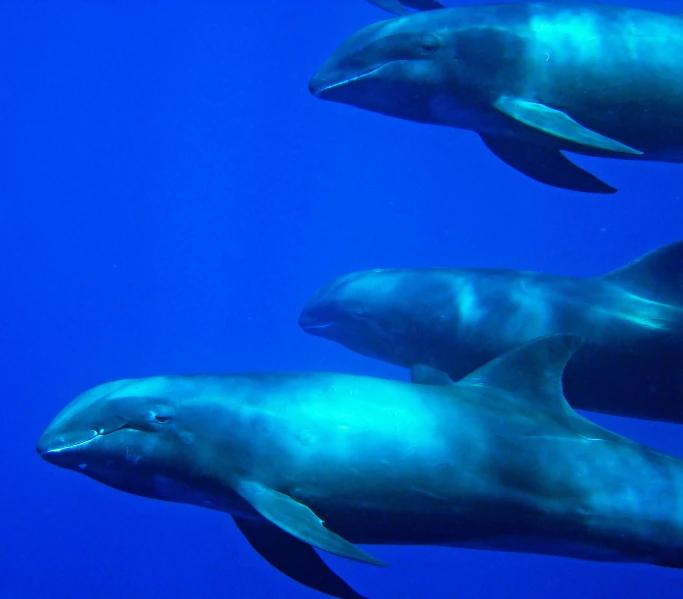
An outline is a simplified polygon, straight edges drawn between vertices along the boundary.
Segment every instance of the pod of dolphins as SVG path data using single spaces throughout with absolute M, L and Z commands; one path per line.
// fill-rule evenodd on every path
M 683 424 L 683 240 L 659 248 L 604 276 L 582 279 L 525 271 L 455 268 L 373 270 L 346 274 L 322 286 L 298 316 L 300 327 L 309 334 L 333 340 L 358 353 L 411 369 L 411 383 L 332 372 L 171 375 L 112 381 L 84 391 L 56 416 L 36 443 L 41 458 L 121 490 L 149 498 L 197 505 L 229 514 L 252 547 L 276 569 L 309 588 L 343 599 L 363 598 L 324 562 L 317 550 L 376 566 L 387 564 L 357 545 L 431 545 L 543 554 L 606 562 L 636 562 L 683 569 L 683 461 L 606 430 L 576 413 L 574 409 Z M 615 158 L 683 162 L 683 17 L 599 4 L 509 4 L 447 8 L 432 0 L 372 1 L 401 16 L 368 26 L 343 42 L 309 83 L 314 96 L 409 120 L 468 129 L 477 133 L 494 154 L 524 174 L 546 184 L 582 192 L 608 193 L 616 190 L 566 159 L 564 151 Z

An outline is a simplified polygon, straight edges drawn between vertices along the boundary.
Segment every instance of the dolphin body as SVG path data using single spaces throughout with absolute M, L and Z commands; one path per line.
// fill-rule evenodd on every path
M 561 372 L 579 343 L 575 336 L 559 335 L 538 339 L 494 359 L 453 387 L 420 385 L 368 377 L 325 373 L 169 376 L 117 381 L 98 386 L 77 397 L 55 418 L 38 441 L 37 450 L 46 461 L 76 471 L 118 489 L 147 497 L 191 504 L 228 512 L 256 551 L 281 572 L 310 587 L 336 597 L 354 599 L 362 597 L 328 568 L 312 547 L 375 566 L 384 564 L 355 544 L 434 545 L 548 554 L 600 561 L 639 562 L 679 568 L 683 566 L 683 462 L 609 432 L 574 412 L 562 396 Z
M 372 24 L 346 39 L 309 82 L 310 91 L 317 97 L 416 122 L 442 125 L 475 131 L 494 154 L 525 175 L 549 185 L 582 192 L 612 193 L 617 190 L 568 160 L 562 150 L 592 156 L 683 163 L 683 16 L 609 5 L 574 3 L 510 3 L 506 4 L 458 7 L 417 13 Z
M 310 299 L 300 314 L 299 324 L 307 333 L 333 340 L 361 354 L 412 369 L 412 380 L 420 383 L 445 384 L 461 378 L 503 352 L 539 336 L 558 333 L 578 334 L 586 341 L 563 372 L 564 392 L 572 407 L 615 415 L 683 423 L 683 242 L 676 242 L 655 250 L 604 276 L 581 279 L 525 271 L 482 269 L 396 269 L 363 271 L 344 275 L 324 285 Z

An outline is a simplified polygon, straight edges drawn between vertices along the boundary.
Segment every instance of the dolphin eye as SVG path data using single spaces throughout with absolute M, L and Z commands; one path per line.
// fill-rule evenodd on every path
M 434 35 L 425 35 L 421 40 L 421 49 L 426 53 L 432 53 L 439 49 L 440 45 L 440 41 L 438 37 Z
M 168 416 L 167 416 L 160 414 L 154 414 L 154 418 L 153 416 L 155 422 L 163 424 L 168 422 L 172 419 Z

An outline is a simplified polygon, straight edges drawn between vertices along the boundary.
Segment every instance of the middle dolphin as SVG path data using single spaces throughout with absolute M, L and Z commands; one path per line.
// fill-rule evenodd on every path
M 611 433 L 573 412 L 562 397 L 561 372 L 578 343 L 574 336 L 555 336 L 536 340 L 495 359 L 451 388 L 419 385 L 364 377 L 324 373 L 174 376 L 117 381 L 91 389 L 74 400 L 51 423 L 36 445 L 43 459 L 130 493 L 229 512 L 254 549 L 279 570 L 308 586 L 340 598 L 359 599 L 359 595 L 329 569 L 312 547 L 370 564 L 383 564 L 353 543 L 451 546 L 548 554 L 602 561 L 639 562 L 683 568 L 683 462 Z
M 444 125 L 477 132 L 489 149 L 504 162 L 533 179 L 558 187 L 585 192 L 612 193 L 616 190 L 568 160 L 561 150 L 594 156 L 683 163 L 683 16 L 609 5 L 548 2 L 469 6 L 423 12 L 373 24 L 352 35 L 332 55 L 308 84 L 311 92 L 318 97 L 417 122 Z
M 565 395 L 573 407 L 616 415 L 683 423 L 683 242 L 677 242 L 652 251 L 624 267 L 600 277 L 581 279 L 522 271 L 486 269 L 395 269 L 364 271 L 344 275 L 323 286 L 305 305 L 298 322 L 307 333 L 333 340 L 362 354 L 413 369 L 413 381 L 446 382 L 429 369 L 445 372 L 456 381 L 494 357 L 533 338 L 554 333 L 579 334 L 586 342 L 569 363 L 563 378 Z

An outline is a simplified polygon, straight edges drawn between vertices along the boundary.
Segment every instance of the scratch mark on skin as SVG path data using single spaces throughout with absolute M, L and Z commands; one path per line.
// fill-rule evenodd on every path
M 131 453 L 128 447 L 126 447 L 126 455 L 125 457 L 126 461 L 132 463 L 133 465 L 137 465 L 140 459 L 140 456 L 135 454 Z
M 606 439 L 589 437 L 579 433 L 580 434 L 578 435 L 584 439 L 591 441 L 607 441 Z
M 398 417 L 396 411 L 390 410 L 386 408 L 383 410 L 392 414 L 394 418 L 394 423 L 396 432 L 399 433 Z

